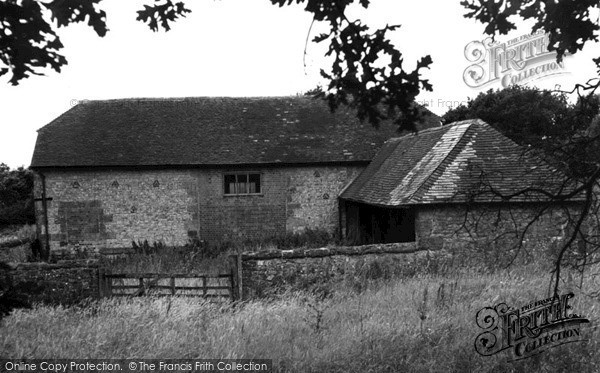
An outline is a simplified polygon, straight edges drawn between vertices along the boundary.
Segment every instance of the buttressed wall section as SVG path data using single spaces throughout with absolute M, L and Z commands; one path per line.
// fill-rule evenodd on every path
M 322 228 L 334 232 L 338 227 L 337 195 L 362 170 L 362 166 L 317 167 L 283 167 L 240 169 L 208 169 L 133 171 L 126 170 L 76 171 L 48 170 L 42 171 L 45 179 L 49 238 L 51 251 L 77 248 L 130 247 L 132 240 L 161 241 L 168 245 L 182 245 L 195 236 L 210 243 L 269 237 L 310 228 Z M 226 172 L 253 171 L 261 174 L 261 195 L 224 196 L 223 176 Z M 36 207 L 38 229 L 44 233 L 44 218 L 43 203 L 38 201 Z M 42 177 L 36 176 L 35 198 L 42 199 Z

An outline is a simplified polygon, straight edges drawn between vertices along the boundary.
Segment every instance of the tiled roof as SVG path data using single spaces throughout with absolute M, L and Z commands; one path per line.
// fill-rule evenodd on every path
M 362 161 L 367 162 L 371 160 L 385 140 L 398 135 L 396 126 L 390 123 L 383 123 L 378 131 L 368 123 L 360 123 L 349 109 L 341 109 L 332 114 L 324 101 L 306 97 L 230 98 L 205 98 L 159 99 L 135 99 L 92 101 L 77 105 L 38 131 L 38 136 L 31 167 L 115 166 L 235 165 L 240 164 L 287 164 Z M 423 123 L 416 126 L 420 129 L 440 126 L 440 118 L 429 112 Z
M 471 201 L 476 202 L 501 202 L 505 196 L 530 188 L 538 188 L 554 193 L 567 189 L 563 183 L 564 175 L 530 152 L 521 147 L 481 120 L 467 120 L 405 136 L 388 140 L 370 164 L 341 194 L 341 198 L 374 205 L 393 206 Z M 532 191 L 509 200 L 513 202 L 538 201 L 544 198 L 539 192 Z

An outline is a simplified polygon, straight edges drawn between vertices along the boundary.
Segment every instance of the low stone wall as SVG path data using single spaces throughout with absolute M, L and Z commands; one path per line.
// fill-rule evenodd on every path
M 370 279 L 410 276 L 420 272 L 430 272 L 442 263 L 447 255 L 445 251 L 420 249 L 413 243 L 397 243 L 347 247 L 336 247 L 315 249 L 278 250 L 259 252 L 248 252 L 237 256 L 233 262 L 237 267 L 236 275 L 234 279 L 236 298 L 247 299 L 277 293 L 285 289 L 307 289 L 350 280 L 353 285 L 359 286 Z M 9 289 L 25 296 L 26 300 L 31 303 L 38 302 L 53 304 L 72 304 L 87 298 L 97 298 L 104 294 L 102 275 L 104 271 L 99 265 L 97 260 L 64 260 L 57 263 L 30 263 L 8 264 L 0 263 L 0 293 Z
M 64 261 L 53 264 L 40 262 L 36 263 L 0 264 L 0 290 L 5 291 L 9 289 L 25 297 L 29 303 L 42 302 L 52 304 L 70 304 L 86 298 L 96 298 L 100 296 L 99 281 L 99 267 L 97 261 L 88 260 L 84 261 Z
M 343 281 L 349 279 L 355 283 L 371 279 L 408 276 L 419 272 L 428 270 L 433 265 L 437 266 L 441 261 L 436 259 L 446 255 L 444 251 L 418 249 L 415 243 L 397 243 L 395 244 L 382 244 L 351 247 L 338 247 L 314 249 L 283 250 L 247 253 L 242 254 L 238 260 L 238 266 L 242 266 L 238 272 L 242 278 L 241 288 L 243 300 L 277 292 L 287 288 L 296 289 L 302 289 L 325 285 L 329 283 Z

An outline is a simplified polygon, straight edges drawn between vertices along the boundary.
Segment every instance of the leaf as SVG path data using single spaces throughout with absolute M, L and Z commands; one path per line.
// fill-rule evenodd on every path
M 156 33 L 161 28 L 165 31 L 169 31 L 171 28 L 170 24 L 181 17 L 185 17 L 186 14 L 191 13 L 190 9 L 186 8 L 184 2 L 179 2 L 175 3 L 171 0 L 166 0 L 162 3 L 158 4 L 153 4 L 152 6 L 144 5 L 144 9 L 137 11 L 138 16 L 136 20 L 141 21 L 148 24 L 149 28 Z
M 429 66 L 433 63 L 432 59 L 430 55 L 428 55 L 420 59 L 417 64 L 417 69 L 425 68 L 429 68 Z
M 319 43 L 329 38 L 331 34 L 323 33 L 319 35 L 314 37 L 312 42 Z

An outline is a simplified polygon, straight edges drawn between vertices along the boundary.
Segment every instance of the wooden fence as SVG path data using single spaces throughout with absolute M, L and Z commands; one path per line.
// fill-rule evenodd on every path
M 118 274 L 106 273 L 100 273 L 100 290 L 101 296 L 109 297 L 112 296 L 141 296 L 145 295 L 162 296 L 178 296 L 201 297 L 210 298 L 218 300 L 234 300 L 237 298 L 233 275 L 231 274 L 222 274 L 213 276 L 205 275 L 183 274 L 139 273 L 122 273 Z

